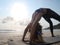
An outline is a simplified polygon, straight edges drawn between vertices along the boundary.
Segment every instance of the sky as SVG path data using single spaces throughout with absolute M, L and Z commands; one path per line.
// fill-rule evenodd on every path
M 33 13 L 36 9 L 41 8 L 49 8 L 53 10 L 59 14 L 60 14 L 60 5 L 59 7 L 60 3 L 60 0 L 0 0 L 0 29 L 16 29 L 14 28 L 19 29 L 17 28 L 21 29 L 25 28 L 24 27 L 28 25 L 28 24 L 31 19 Z M 44 28 L 49 26 L 49 24 L 42 18 L 40 22 L 43 27 Z M 53 19 L 51 19 L 54 25 L 58 24 L 59 22 Z

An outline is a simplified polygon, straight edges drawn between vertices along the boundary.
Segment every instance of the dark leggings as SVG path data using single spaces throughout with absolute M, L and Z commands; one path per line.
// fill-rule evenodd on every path
M 51 35 L 54 36 L 53 31 L 53 25 L 52 21 L 48 18 L 44 18 L 50 25 L 50 27 Z
M 48 11 L 49 14 L 47 15 L 48 14 L 44 15 L 43 14 L 43 18 L 50 24 L 50 28 L 52 36 L 54 36 L 53 31 L 53 24 L 50 18 L 52 18 L 59 21 L 60 23 L 60 16 L 55 12 L 51 10 Z

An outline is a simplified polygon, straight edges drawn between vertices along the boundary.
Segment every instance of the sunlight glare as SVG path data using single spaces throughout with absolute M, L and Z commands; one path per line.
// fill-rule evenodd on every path
M 28 14 L 27 6 L 25 4 L 21 3 L 14 3 L 14 4 L 11 9 L 11 16 L 15 18 L 17 20 L 21 20 L 27 18 Z

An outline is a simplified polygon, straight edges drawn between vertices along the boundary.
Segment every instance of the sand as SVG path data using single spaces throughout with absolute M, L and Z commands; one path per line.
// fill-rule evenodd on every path
M 13 35 L 8 35 L 10 34 L 5 35 L 1 35 L 1 32 L 0 35 L 0 45 L 28 45 L 26 44 L 25 43 L 21 41 L 22 37 L 22 35 L 17 35 L 19 34 L 15 35 L 17 34 Z M 56 37 L 51 37 L 51 35 L 49 31 L 44 32 L 43 30 L 43 36 L 45 41 L 49 43 L 50 41 L 50 43 L 56 41 L 60 41 L 60 35 L 59 31 L 54 31 L 54 33 Z M 58 44 L 53 44 L 56 45 L 60 45 L 60 43 L 56 43 Z M 27 37 L 28 37 L 28 36 L 27 35 Z
M 28 45 L 21 41 L 21 38 L 18 37 L 20 36 L 16 37 L 6 40 L 0 40 L 0 45 Z M 60 36 L 59 35 L 53 38 L 51 37 L 44 37 L 44 39 L 48 44 L 49 42 L 52 43 L 50 42 L 60 41 Z M 60 45 L 60 43 L 56 43 L 58 44 L 54 44 L 56 45 Z M 13 40 L 13 41 L 12 42 L 12 40 Z

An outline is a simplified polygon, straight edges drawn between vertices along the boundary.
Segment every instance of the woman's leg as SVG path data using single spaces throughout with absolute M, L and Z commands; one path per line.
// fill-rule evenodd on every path
M 53 24 L 51 20 L 49 19 L 51 18 L 43 17 L 49 24 L 50 25 L 50 29 L 52 37 L 54 37 L 53 30 Z
M 51 17 L 49 17 L 57 20 L 60 22 L 60 15 L 58 14 L 54 11 L 50 9 L 49 12 L 48 12 Z

